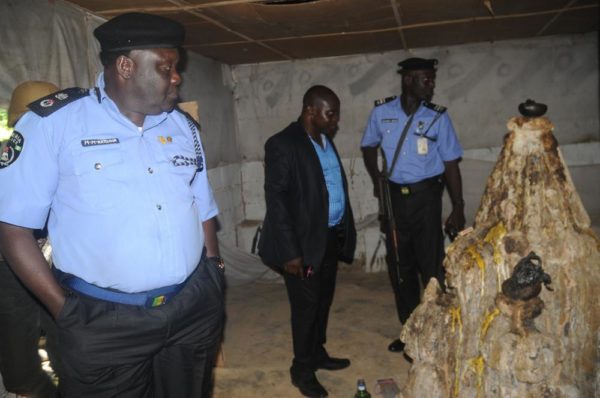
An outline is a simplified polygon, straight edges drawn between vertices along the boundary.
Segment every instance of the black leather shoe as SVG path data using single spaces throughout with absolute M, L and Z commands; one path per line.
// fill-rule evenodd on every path
M 350 360 L 345 358 L 340 358 L 328 357 L 319 361 L 316 366 L 317 369 L 334 370 L 338 370 L 346 368 L 350 366 Z
M 297 378 L 292 375 L 292 384 L 297 387 L 302 394 L 306 397 L 315 398 L 320 398 L 327 397 L 328 393 L 322 385 L 318 381 L 313 373 L 302 378 Z
M 404 351 L 405 343 L 404 343 L 399 339 L 395 339 L 388 345 L 388 349 L 390 352 L 394 352 L 399 353 Z

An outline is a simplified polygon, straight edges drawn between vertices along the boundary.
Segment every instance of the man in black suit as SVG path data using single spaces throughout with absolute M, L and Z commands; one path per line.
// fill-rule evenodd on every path
M 337 370 L 349 367 L 350 360 L 330 357 L 325 349 L 327 322 L 335 288 L 338 260 L 352 263 L 356 242 L 356 234 L 352 212 L 349 201 L 346 179 L 338 153 L 330 137 L 337 131 L 340 111 L 340 101 L 332 90 L 324 86 L 313 86 L 304 94 L 302 111 L 298 120 L 270 138 L 265 145 L 265 193 L 267 210 L 259 245 L 259 253 L 264 263 L 274 268 L 283 274 L 290 303 L 294 357 L 290 370 L 292 382 L 307 397 L 326 397 L 327 393 L 314 374 L 317 369 Z

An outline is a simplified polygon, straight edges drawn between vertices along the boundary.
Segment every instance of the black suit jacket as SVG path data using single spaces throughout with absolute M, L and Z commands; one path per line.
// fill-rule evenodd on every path
M 269 138 L 265 145 L 265 182 L 266 214 L 258 246 L 260 256 L 265 264 L 280 270 L 284 263 L 296 257 L 303 257 L 304 265 L 311 265 L 317 272 L 325 253 L 328 230 L 328 193 L 320 161 L 307 133 L 299 122 L 294 122 L 282 131 Z M 339 259 L 349 263 L 353 260 L 356 243 L 356 233 L 352 211 L 348 195 L 347 181 L 336 147 L 330 142 L 340 163 L 344 187 L 346 207 L 340 231 L 340 248 Z

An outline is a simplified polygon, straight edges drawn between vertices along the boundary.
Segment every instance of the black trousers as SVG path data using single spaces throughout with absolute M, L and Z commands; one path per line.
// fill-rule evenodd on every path
M 0 261 L 0 372 L 3 378 L 3 383 L 8 391 L 36 398 L 40 397 L 47 398 L 56 396 L 57 390 L 48 376 L 41 368 L 41 360 L 38 354 L 39 340 L 43 329 L 47 335 L 47 343 L 46 348 L 54 366 L 56 366 L 55 352 L 52 348 L 55 326 L 51 316 L 39 302 L 21 283 L 5 261 Z
M 332 303 L 335 290 L 339 249 L 338 237 L 335 228 L 329 228 L 325 255 L 321 264 L 316 267 L 317 271 L 309 278 L 301 279 L 299 277 L 284 273 L 284 278 L 291 309 L 291 320 L 294 356 L 291 372 L 298 377 L 314 372 L 316 364 L 320 359 L 326 358 L 328 354 L 324 348 L 330 307 Z
M 148 308 L 103 301 L 72 293 L 68 296 L 64 307 L 57 319 L 60 353 L 63 363 L 60 387 L 63 398 L 106 398 L 110 397 L 137 398 L 155 398 L 210 397 L 212 388 L 212 373 L 222 335 L 224 316 L 224 272 L 208 262 L 201 262 L 198 268 L 190 277 L 186 285 L 176 297 L 163 306 Z
M 387 259 L 389 276 L 394 293 L 398 317 L 403 325 L 420 302 L 420 289 L 419 276 L 424 287 L 432 277 L 437 278 L 441 286 L 444 286 L 444 272 L 443 268 L 444 248 L 444 241 L 442 227 L 442 199 L 443 187 L 442 183 L 436 183 L 426 190 L 409 195 L 404 195 L 396 191 L 392 191 L 391 195 L 398 240 L 398 251 L 400 263 L 396 265 L 391 254 L 393 250 L 390 238 L 387 239 Z

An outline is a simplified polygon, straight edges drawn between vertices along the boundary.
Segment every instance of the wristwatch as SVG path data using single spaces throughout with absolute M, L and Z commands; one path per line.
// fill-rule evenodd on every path
M 222 257 L 218 256 L 211 256 L 213 257 L 208 257 L 207 260 L 208 260 L 215 264 L 219 269 L 224 270 L 225 268 L 225 263 Z

